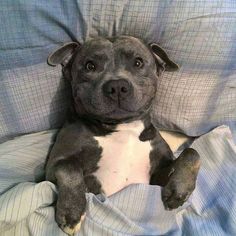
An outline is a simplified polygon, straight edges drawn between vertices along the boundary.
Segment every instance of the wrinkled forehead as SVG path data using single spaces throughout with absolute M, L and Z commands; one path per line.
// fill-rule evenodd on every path
M 147 58 L 152 56 L 151 53 L 147 47 L 138 39 L 133 37 L 127 36 L 122 36 L 124 37 L 120 37 L 115 40 L 114 43 L 113 47 L 115 52 L 121 54 L 134 54 L 134 56 L 141 55 L 139 56 L 147 57 Z
M 151 53 L 147 47 L 139 40 L 135 38 L 127 36 L 122 36 L 124 37 L 112 38 L 108 39 L 100 38 L 90 40 L 86 42 L 85 43 L 82 48 L 80 52 L 80 56 L 89 56 L 87 55 L 98 57 L 98 60 L 100 56 L 102 57 L 106 56 L 108 57 L 112 57 L 124 54 L 124 55 L 137 56 L 139 55 L 143 57 L 148 57 L 146 58 L 152 57 Z
M 80 50 L 79 51 L 79 55 L 81 56 L 92 55 L 96 54 L 98 55 L 107 54 L 112 54 L 113 50 L 113 44 L 109 40 L 101 38 L 96 38 L 98 39 L 92 39 L 84 43 Z

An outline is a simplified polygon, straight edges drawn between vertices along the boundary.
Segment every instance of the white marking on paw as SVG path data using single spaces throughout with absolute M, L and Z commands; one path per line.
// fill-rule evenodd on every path
M 77 232 L 80 230 L 81 226 L 81 225 L 83 222 L 85 218 L 85 215 L 86 214 L 82 215 L 79 223 L 72 228 L 67 226 L 63 229 L 64 232 L 69 235 L 72 236 Z

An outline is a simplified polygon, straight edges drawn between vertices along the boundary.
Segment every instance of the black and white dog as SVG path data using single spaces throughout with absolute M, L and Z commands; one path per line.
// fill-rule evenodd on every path
M 149 113 L 156 90 L 156 83 L 160 75 L 165 71 L 174 71 L 178 69 L 178 65 L 171 61 L 163 49 L 154 43 L 147 46 L 139 39 L 127 36 L 110 38 L 98 38 L 90 40 L 81 45 L 75 42 L 67 43 L 49 56 L 48 62 L 51 66 L 61 64 L 64 76 L 70 81 L 73 97 L 73 115 L 61 130 L 51 151 L 46 166 L 46 179 L 55 183 L 58 188 L 58 198 L 56 208 L 56 220 L 59 226 L 68 234 L 72 234 L 79 228 L 81 217 L 85 212 L 86 203 L 85 192 L 91 192 L 97 195 L 105 190 L 108 195 L 113 191 L 112 187 L 120 184 L 120 188 L 131 183 L 141 182 L 146 178 L 151 185 L 162 185 L 162 199 L 166 209 L 173 209 L 178 207 L 186 201 L 194 189 L 197 175 L 200 164 L 198 152 L 189 148 L 184 151 L 177 160 L 174 160 L 172 152 L 168 145 L 160 135 L 158 131 L 152 124 Z M 110 170 L 111 176 L 107 178 L 106 170 Z M 124 170 L 124 177 L 118 174 Z M 121 179 L 116 183 L 116 177 Z

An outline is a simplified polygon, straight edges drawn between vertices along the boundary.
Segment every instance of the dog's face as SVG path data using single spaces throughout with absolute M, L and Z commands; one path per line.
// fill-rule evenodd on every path
M 155 61 L 150 51 L 138 40 L 132 38 L 122 37 L 116 39 L 112 42 L 106 39 L 102 39 L 87 41 L 77 52 L 72 67 L 72 89 L 77 111 L 80 113 L 84 111 L 89 114 L 105 121 L 120 121 L 140 116 L 143 113 L 148 109 L 155 94 L 157 77 Z
M 148 47 L 142 43 L 138 38 L 125 36 L 109 39 L 99 38 L 90 40 L 81 45 L 75 43 L 67 44 L 52 54 L 49 58 L 49 64 L 62 64 L 64 67 L 65 76 L 70 78 L 76 111 L 79 115 L 92 117 L 106 123 L 119 123 L 123 121 L 137 118 L 146 113 L 150 107 L 156 91 L 156 84 L 158 77 L 165 68 L 166 63 L 171 64 L 173 70 L 179 67 L 168 58 L 167 62 L 163 61 L 159 56 L 153 53 L 152 48 L 159 47 L 154 43 L 152 47 Z M 164 56 L 167 56 L 163 50 Z

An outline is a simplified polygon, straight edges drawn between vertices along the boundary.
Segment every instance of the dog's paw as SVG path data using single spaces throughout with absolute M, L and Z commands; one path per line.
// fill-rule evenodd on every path
M 195 184 L 193 184 L 192 188 L 190 188 L 186 186 L 175 181 L 171 181 L 170 179 L 170 181 L 162 190 L 162 199 L 164 206 L 166 210 L 170 210 L 175 209 L 181 206 L 186 202 L 193 191 L 195 187 Z
M 67 234 L 69 235 L 73 235 L 80 230 L 81 224 L 83 221 L 85 217 L 85 212 L 81 217 L 81 214 L 77 211 L 76 213 L 75 209 L 68 209 L 70 210 L 65 209 L 61 210 L 62 209 L 57 209 L 56 216 L 56 222 L 57 222 L 59 227 Z
M 197 176 L 200 166 L 200 158 L 198 154 L 195 150 L 189 148 L 185 150 L 175 162 L 174 161 L 173 168 L 174 170 L 169 179 L 168 183 L 162 190 L 162 199 L 164 206 L 167 210 L 171 210 L 183 205 L 188 199 L 195 188 L 196 180 Z
M 78 223 L 74 225 L 73 226 L 65 222 L 67 221 L 64 218 L 64 222 L 60 227 L 65 233 L 71 236 L 75 235 L 75 233 L 79 232 L 79 231 L 81 227 L 82 222 L 84 221 L 85 215 L 86 214 L 82 215 Z
M 80 229 L 81 222 L 83 218 L 82 216 L 84 215 L 86 206 L 86 201 L 84 189 L 84 188 L 79 187 L 75 188 L 70 188 L 68 187 L 59 189 L 59 192 L 56 207 L 56 214 L 55 218 L 58 225 L 63 231 L 69 235 L 72 235 Z

